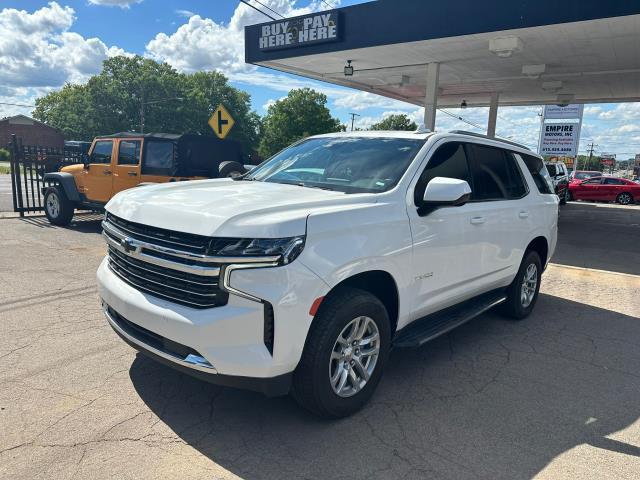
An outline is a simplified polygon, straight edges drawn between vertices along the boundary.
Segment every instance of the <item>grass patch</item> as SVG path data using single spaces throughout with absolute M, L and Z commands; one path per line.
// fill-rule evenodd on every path
M 6 166 L 4 166 L 0 165 L 0 174 L 9 174 L 10 172 L 10 167 Z

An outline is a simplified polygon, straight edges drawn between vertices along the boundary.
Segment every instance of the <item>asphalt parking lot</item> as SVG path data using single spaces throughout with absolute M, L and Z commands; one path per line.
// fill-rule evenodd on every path
M 217 387 L 187 377 L 138 355 L 111 332 L 100 311 L 93 275 L 105 251 L 97 216 L 80 217 L 70 228 L 52 228 L 44 218 L 0 219 L 0 447 L 0 478 L 23 479 L 181 478 L 307 479 L 400 478 L 413 479 L 640 478 L 640 207 L 571 203 L 562 209 L 558 250 L 545 274 L 539 302 L 533 315 L 522 323 L 511 323 L 490 312 L 418 350 L 394 350 L 378 391 L 365 410 L 348 419 L 333 422 L 319 421 L 302 410 L 289 398 L 268 399 L 256 394 Z

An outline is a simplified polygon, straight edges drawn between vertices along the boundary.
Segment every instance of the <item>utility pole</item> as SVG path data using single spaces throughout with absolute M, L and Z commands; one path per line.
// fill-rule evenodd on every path
M 362 116 L 356 113 L 349 113 L 350 116 L 351 114 L 351 131 L 355 130 L 354 129 L 354 121 L 356 116 Z
M 589 155 L 586 167 L 585 166 L 585 170 L 589 169 L 590 168 L 590 164 L 592 159 L 594 150 L 598 145 L 593 143 L 593 140 L 588 146 Z

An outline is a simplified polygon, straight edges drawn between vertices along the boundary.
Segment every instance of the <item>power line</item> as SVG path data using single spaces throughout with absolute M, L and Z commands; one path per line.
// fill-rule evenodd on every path
M 454 114 L 443 109 L 437 109 L 440 111 L 451 117 L 461 121 L 481 130 L 485 130 L 485 127 L 474 123 L 470 121 L 466 120 L 462 117 Z
M 34 108 L 37 106 L 33 105 L 29 105 L 12 103 L 0 102 L 0 105 L 6 105 L 10 106 L 25 107 Z
M 326 1 L 325 0 L 321 0 L 321 3 L 325 4 L 327 6 L 332 9 L 335 9 L 336 7 L 330 4 Z
M 272 12 L 277 15 L 283 19 L 287 18 L 278 12 L 268 6 L 264 4 L 259 0 L 255 0 L 255 2 Z
M 274 21 L 276 21 L 276 18 L 275 18 L 261 10 L 255 6 L 249 3 L 245 0 L 238 0 L 242 3 L 250 7 L 269 18 Z

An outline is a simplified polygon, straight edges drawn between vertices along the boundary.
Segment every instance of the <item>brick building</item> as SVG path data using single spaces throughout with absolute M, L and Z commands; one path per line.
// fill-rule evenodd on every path
M 64 139 L 63 135 L 59 130 L 24 115 L 17 115 L 0 119 L 0 148 L 6 147 L 11 140 L 11 135 L 15 134 L 22 139 L 23 145 L 36 145 L 46 147 L 64 148 Z

